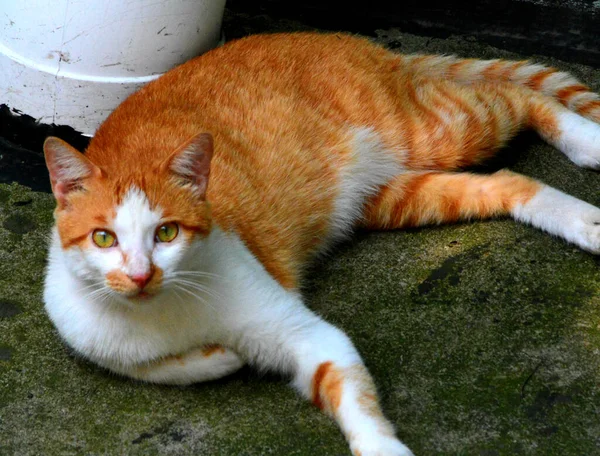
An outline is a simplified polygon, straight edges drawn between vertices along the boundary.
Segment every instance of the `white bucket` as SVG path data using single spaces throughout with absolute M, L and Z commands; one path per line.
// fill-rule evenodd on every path
M 91 135 L 112 110 L 129 94 L 171 68 L 216 46 L 220 39 L 225 0 L 0 0 L 0 103 L 36 118 L 41 122 L 68 125 L 87 135 Z

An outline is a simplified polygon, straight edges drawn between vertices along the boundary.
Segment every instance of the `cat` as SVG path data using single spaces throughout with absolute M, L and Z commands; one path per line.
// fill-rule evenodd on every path
M 47 311 L 65 342 L 81 355 L 115 373 L 151 383 L 187 384 L 221 378 L 247 364 L 291 376 L 296 389 L 337 421 L 354 455 L 411 455 L 381 411 L 374 383 L 348 337 L 304 306 L 299 289 L 310 261 L 350 235 L 355 228 L 392 229 L 508 215 L 598 254 L 600 250 L 600 209 L 527 177 L 504 170 L 485 176 L 456 171 L 485 161 L 525 126 L 532 128 L 579 166 L 600 169 L 600 97 L 565 72 L 522 61 L 460 59 L 448 56 L 398 55 L 363 38 L 342 34 L 294 33 L 252 36 L 229 43 L 173 69 L 126 99 L 100 126 L 84 155 L 60 139 L 49 137 L 43 147 L 57 205 L 43 297 Z

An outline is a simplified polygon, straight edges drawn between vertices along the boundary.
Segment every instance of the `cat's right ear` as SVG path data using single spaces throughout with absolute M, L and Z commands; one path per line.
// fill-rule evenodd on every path
M 43 146 L 46 162 L 50 177 L 52 189 L 54 195 L 57 201 L 59 208 L 63 208 L 66 204 L 66 198 L 69 193 L 75 190 L 82 188 L 84 180 L 92 176 L 100 176 L 102 171 L 81 153 L 64 141 L 55 137 L 48 137 L 45 141 Z

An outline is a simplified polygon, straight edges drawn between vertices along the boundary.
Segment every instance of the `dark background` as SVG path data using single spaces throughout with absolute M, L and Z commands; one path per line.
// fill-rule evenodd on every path
M 398 27 L 404 32 L 440 37 L 452 35 L 468 35 L 488 44 L 525 54 L 541 54 L 593 66 L 600 66 L 600 2 L 593 0 L 435 0 L 372 0 L 360 2 L 333 0 L 306 0 L 299 2 L 284 0 L 229 0 L 226 5 L 231 11 L 245 13 L 255 17 L 262 14 L 299 21 L 317 28 L 327 30 L 345 30 L 369 35 L 376 29 Z

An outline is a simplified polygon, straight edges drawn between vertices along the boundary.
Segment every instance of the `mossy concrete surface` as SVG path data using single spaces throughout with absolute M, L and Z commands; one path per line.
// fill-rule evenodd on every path
M 419 455 L 600 455 L 600 276 L 598 258 L 536 230 L 505 219 L 397 232 L 361 233 L 314 267 L 306 287 L 307 304 L 326 319 L 344 329 L 354 341 L 376 381 L 387 416 L 397 425 L 398 434 Z M 82 454 L 313 455 L 350 454 L 336 424 L 294 393 L 279 376 L 261 376 L 250 368 L 221 381 L 182 388 L 149 385 L 114 376 L 75 356 L 61 342 L 43 310 L 41 295 L 47 237 L 52 222 L 53 196 L 15 184 L 0 186 L 0 455 Z M 557 151 L 531 136 L 524 136 L 508 149 L 497 164 L 527 174 L 594 204 L 600 205 L 600 174 L 577 168 Z M 378 40 L 404 52 L 457 53 L 464 56 L 516 58 L 511 54 L 466 40 L 417 38 L 393 30 L 379 31 Z M 572 71 L 598 89 L 600 70 L 551 62 Z

